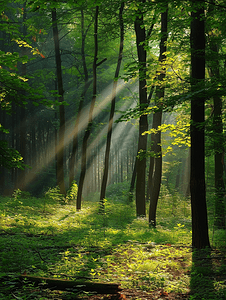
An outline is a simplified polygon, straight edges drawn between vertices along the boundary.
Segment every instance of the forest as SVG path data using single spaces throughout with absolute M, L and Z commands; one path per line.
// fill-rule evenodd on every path
M 45 2 L 41 0 L 13 1 L 1 0 L 0 23 L 0 299 L 63 299 L 138 299 L 162 299 L 213 300 L 226 299 L 226 236 L 225 145 L 226 53 L 225 0 L 77 0 Z

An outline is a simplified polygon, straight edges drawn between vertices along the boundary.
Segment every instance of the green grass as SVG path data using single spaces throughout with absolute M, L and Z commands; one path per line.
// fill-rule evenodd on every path
M 105 205 L 105 214 L 99 214 L 98 202 L 89 200 L 82 203 L 82 210 L 77 212 L 74 204 L 63 204 L 53 199 L 41 198 L 33 198 L 28 195 L 17 195 L 12 198 L 2 197 L 0 201 L 0 277 L 8 278 L 0 291 L 0 299 L 56 299 L 45 291 L 37 291 L 31 296 L 32 287 L 28 284 L 21 290 L 16 289 L 11 277 L 25 272 L 31 275 L 69 279 L 84 278 L 99 282 L 111 282 L 120 283 L 123 288 L 134 288 L 150 292 L 161 289 L 169 293 L 187 293 L 190 288 L 191 275 L 197 280 L 197 276 L 201 274 L 197 267 L 192 265 L 191 240 L 190 202 L 178 196 L 169 196 L 166 191 L 161 194 L 158 207 L 157 229 L 149 229 L 147 218 L 136 218 L 135 211 L 135 203 L 127 204 L 125 194 L 113 200 L 108 199 Z M 211 292 L 215 293 L 224 293 L 224 284 L 216 280 L 213 284 Z M 215 270 L 216 275 L 221 270 L 226 274 L 226 266 L 222 263 Z M 199 299 L 199 294 L 196 295 L 196 286 L 192 285 L 193 293 L 190 299 Z M 63 293 L 59 299 L 72 299 L 70 293 Z M 219 299 L 217 298 L 203 298 L 207 299 Z

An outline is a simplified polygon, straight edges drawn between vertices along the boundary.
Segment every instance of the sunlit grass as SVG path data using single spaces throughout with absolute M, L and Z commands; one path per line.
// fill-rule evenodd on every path
M 188 267 L 190 259 L 186 248 L 178 248 L 170 247 L 171 244 L 190 245 L 190 223 L 186 220 L 182 225 L 183 218 L 172 221 L 171 211 L 162 210 L 158 217 L 158 225 L 155 230 L 148 227 L 148 218 L 136 218 L 135 211 L 135 203 L 127 204 L 126 195 L 117 200 L 106 200 L 105 214 L 98 214 L 99 208 L 98 202 L 86 201 L 82 202 L 82 210 L 77 212 L 74 203 L 62 205 L 58 200 L 42 198 L 38 199 L 27 196 L 24 198 L 20 196 L 12 198 L 2 198 L 0 205 L 1 230 L 4 234 L 0 237 L 1 243 L 1 250 L 0 254 L 2 263 L 1 272 L 14 272 L 21 273 L 25 271 L 30 274 L 42 276 L 77 278 L 85 276 L 93 280 L 102 281 L 121 282 L 122 286 L 151 290 L 162 286 L 169 291 L 173 290 L 172 285 L 176 286 L 176 290 L 186 290 L 187 275 L 183 279 L 173 281 L 172 273 L 177 274 L 181 268 L 181 263 L 179 259 L 175 260 L 176 255 L 186 257 Z M 163 248 L 158 244 L 167 245 Z M 159 201 L 166 201 L 162 197 Z M 149 245 L 156 245 L 153 249 Z M 172 249 L 166 254 L 168 248 Z
M 162 289 L 167 292 L 186 293 L 189 289 L 192 264 L 191 240 L 190 202 L 179 195 L 170 196 L 163 190 L 158 204 L 157 225 L 156 229 L 149 229 L 148 218 L 136 218 L 135 209 L 135 203 L 128 204 L 126 193 L 118 191 L 117 195 L 112 201 L 110 198 L 106 201 L 104 214 L 99 214 L 99 208 L 98 201 L 83 201 L 82 206 L 82 211 L 76 212 L 75 203 L 64 204 L 59 200 L 44 198 L 33 198 L 28 195 L 9 198 L 1 198 L 0 207 L 0 255 L 1 265 L 0 274 L 19 274 L 25 272 L 40 276 L 72 279 L 81 278 L 101 282 L 119 282 L 123 288 L 134 288 L 147 291 Z M 222 288 L 216 285 L 216 289 Z

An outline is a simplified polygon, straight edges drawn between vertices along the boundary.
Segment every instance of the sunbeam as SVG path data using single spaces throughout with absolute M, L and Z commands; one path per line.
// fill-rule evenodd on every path
M 102 92 L 101 91 L 101 96 L 97 97 L 96 103 L 93 115 L 94 120 L 107 106 L 111 101 L 113 96 L 119 95 L 119 93 L 127 87 L 129 83 L 124 82 L 123 80 L 119 80 L 119 82 L 117 90 L 116 95 L 112 95 L 112 83 Z M 27 186 L 34 181 L 37 175 L 45 168 L 52 163 L 55 158 L 55 152 L 54 138 L 49 139 L 48 147 L 45 152 L 48 153 L 48 157 L 46 161 L 44 166 L 38 163 L 29 170 L 26 175 L 26 181 L 22 186 Z M 74 137 L 75 133 L 74 122 L 74 116 L 66 124 L 65 136 L 64 143 L 64 147 L 68 146 Z M 87 153 L 92 153 L 93 150 L 107 133 L 107 125 L 105 125 L 96 136 L 95 140 L 91 142 L 87 149 Z M 82 114 L 80 119 L 79 130 L 78 132 L 81 133 L 87 127 L 89 107 L 82 110 Z M 112 139 L 112 149 L 117 143 L 116 139 L 120 139 L 120 137 L 123 131 L 124 125 L 119 123 L 114 125 L 114 133 Z M 132 104 L 130 104 L 124 105 L 124 109 L 128 109 L 128 105 L 130 108 L 134 106 L 134 98 Z M 100 151 L 103 151 L 105 145 L 102 145 Z M 108 119 L 108 115 L 106 115 L 106 123 Z M 90 158 L 88 155 L 87 162 Z M 119 117 L 117 115 L 116 119 Z M 127 139 L 129 135 L 128 133 Z

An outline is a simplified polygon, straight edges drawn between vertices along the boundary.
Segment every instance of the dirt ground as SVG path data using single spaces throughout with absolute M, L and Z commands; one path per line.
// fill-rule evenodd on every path
M 81 299 L 92 300 L 127 300 L 125 299 L 132 300 L 155 300 L 159 299 L 166 300 L 185 300 L 189 299 L 189 295 L 188 293 L 184 294 L 178 293 L 168 293 L 161 290 L 157 290 L 148 293 L 146 292 L 133 289 L 124 289 L 119 293 L 115 295 L 98 295 L 88 296 Z

